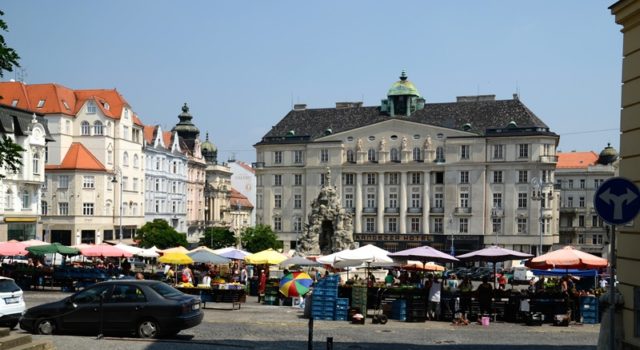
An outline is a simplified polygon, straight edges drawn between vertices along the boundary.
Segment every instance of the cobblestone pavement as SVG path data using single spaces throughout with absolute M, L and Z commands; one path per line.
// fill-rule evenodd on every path
M 467 326 L 453 326 L 446 322 L 409 323 L 391 320 L 385 325 L 372 324 L 368 319 L 366 325 L 356 325 L 341 321 L 314 321 L 313 337 L 315 349 L 327 349 L 326 338 L 333 337 L 333 349 L 352 349 L 356 350 L 391 349 L 415 350 L 420 349 L 486 349 L 491 350 L 514 349 L 519 350 L 542 349 L 595 349 L 600 325 L 572 325 L 568 327 L 556 327 L 546 324 L 539 327 L 530 327 L 520 324 L 495 322 L 486 327 L 474 324 Z M 58 349 L 151 349 L 156 350 L 195 349 L 272 349 L 283 350 L 308 348 L 309 320 L 302 318 L 302 310 L 285 306 L 266 306 L 258 304 L 255 297 L 249 297 L 240 310 L 230 310 L 230 304 L 208 304 L 205 310 L 205 318 L 199 326 L 183 331 L 175 338 L 152 341 L 130 338 L 108 337 L 97 341 L 95 337 L 62 335 L 48 336 L 35 335 L 34 339 L 51 339 Z M 69 294 L 57 292 L 25 292 L 25 298 L 28 307 L 60 299 Z

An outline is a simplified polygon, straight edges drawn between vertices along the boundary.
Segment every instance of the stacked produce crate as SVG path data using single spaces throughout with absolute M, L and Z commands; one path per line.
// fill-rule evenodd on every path
M 335 313 L 335 320 L 344 321 L 346 321 L 348 317 L 349 302 L 349 298 L 337 298 L 336 300 Z
M 358 286 L 354 285 L 352 288 L 351 306 L 360 310 L 360 313 L 366 316 L 367 312 L 367 286 Z
M 397 299 L 392 302 L 392 308 L 391 319 L 403 321 L 407 320 L 406 319 L 406 300 L 402 299 Z
M 426 299 L 424 294 L 413 293 L 406 295 L 406 322 L 422 322 L 426 321 Z
M 279 286 L 277 282 L 270 282 L 266 285 L 264 298 L 263 300 L 263 304 L 268 305 L 279 305 Z
M 312 318 L 318 320 L 334 320 L 336 316 L 336 304 L 338 289 L 339 275 L 330 275 L 318 281 L 316 285 L 314 286 L 312 294 Z M 346 310 L 345 312 L 345 320 L 346 318 Z
M 580 296 L 580 313 L 582 318 L 582 322 L 586 324 L 595 324 L 599 323 L 600 318 L 599 314 L 599 310 L 598 299 L 594 296 Z

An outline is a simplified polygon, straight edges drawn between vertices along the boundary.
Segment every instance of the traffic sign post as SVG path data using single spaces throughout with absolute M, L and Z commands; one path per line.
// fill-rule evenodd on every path
M 613 177 L 604 182 L 598 189 L 594 196 L 594 207 L 599 216 L 606 222 L 612 226 L 610 242 L 609 281 L 609 302 L 610 322 L 609 349 L 615 349 L 615 303 L 616 299 L 615 280 L 614 276 L 616 263 L 615 238 L 616 225 L 626 224 L 632 221 L 637 215 L 640 210 L 640 191 L 634 183 L 622 177 Z

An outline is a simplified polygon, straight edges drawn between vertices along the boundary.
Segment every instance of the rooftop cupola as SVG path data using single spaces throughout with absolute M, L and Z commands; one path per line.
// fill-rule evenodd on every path
M 207 131 L 205 140 L 201 145 L 201 152 L 207 163 L 211 163 L 213 164 L 217 163 L 217 148 L 213 143 L 209 141 L 209 135 Z
M 599 157 L 597 161 L 598 164 L 606 165 L 610 164 L 614 162 L 618 159 L 618 153 L 608 142 L 607 147 L 606 147 L 600 152 Z
M 172 129 L 171 132 L 177 132 L 180 137 L 184 140 L 189 149 L 189 150 L 193 151 L 195 141 L 199 136 L 199 129 L 193 124 L 192 120 L 192 116 L 189 112 L 189 108 L 185 102 L 182 108 L 182 113 L 178 115 L 179 121 Z
M 399 78 L 399 80 L 392 84 L 392 85 L 388 91 L 386 100 L 382 100 L 381 108 L 383 112 L 387 112 L 391 116 L 405 116 L 407 117 L 417 110 L 423 109 L 425 101 L 421 96 L 419 92 L 413 83 L 409 81 L 406 72 L 403 70 Z

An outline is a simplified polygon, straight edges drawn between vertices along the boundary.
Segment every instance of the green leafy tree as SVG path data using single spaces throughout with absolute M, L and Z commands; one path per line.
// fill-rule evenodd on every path
M 140 247 L 148 248 L 155 246 L 160 249 L 164 249 L 179 246 L 186 247 L 188 245 L 185 234 L 179 233 L 164 220 L 162 219 L 155 219 L 151 222 L 147 222 L 143 227 L 138 230 L 136 238 L 139 242 Z
M 254 227 L 249 227 L 244 230 L 241 235 L 241 241 L 243 248 L 252 253 L 255 253 L 269 248 L 278 249 L 282 249 L 282 242 L 277 240 L 277 236 L 268 225 L 258 225 Z
M 236 245 L 236 238 L 233 232 L 229 231 L 227 228 L 219 227 L 207 228 L 203 236 L 200 240 L 199 243 L 212 249 L 217 249 Z
M 4 166 L 7 170 L 12 171 L 18 170 L 22 164 L 21 160 L 24 149 L 20 146 L 14 143 L 11 139 L 6 136 L 0 141 L 0 166 Z M 7 46 L 2 31 L 8 32 L 8 26 L 4 20 L 0 17 L 0 77 L 3 77 L 4 71 L 13 72 L 13 66 L 19 67 L 19 57 L 15 50 Z M 4 11 L 0 11 L 0 16 L 4 15 Z
M 22 153 L 24 150 L 21 146 L 13 142 L 13 140 L 5 135 L 0 141 L 0 166 L 4 166 L 5 169 L 10 172 L 17 172 L 22 165 Z M 0 178 L 4 178 L 4 175 L 0 175 Z

